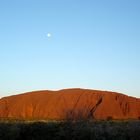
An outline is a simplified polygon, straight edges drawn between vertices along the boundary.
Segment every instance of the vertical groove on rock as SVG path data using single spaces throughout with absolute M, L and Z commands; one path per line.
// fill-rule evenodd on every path
M 88 117 L 89 119 L 92 118 L 94 119 L 94 114 L 97 109 L 102 102 L 103 98 L 103 96 L 101 97 L 100 98 L 97 102 L 95 106 L 93 106 L 91 110 L 89 112 Z

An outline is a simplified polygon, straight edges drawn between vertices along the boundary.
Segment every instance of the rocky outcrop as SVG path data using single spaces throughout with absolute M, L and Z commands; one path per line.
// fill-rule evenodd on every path
M 6 118 L 29 119 L 45 119 L 58 120 L 75 118 L 76 119 L 84 118 L 103 119 L 117 119 L 121 120 L 128 119 L 140 119 L 140 99 L 135 98 L 124 95 L 119 93 L 103 91 L 94 90 L 80 89 L 63 89 L 65 90 L 53 91 L 38 91 L 32 92 L 16 95 L 11 96 L 0 99 L 0 117 L 2 118 Z

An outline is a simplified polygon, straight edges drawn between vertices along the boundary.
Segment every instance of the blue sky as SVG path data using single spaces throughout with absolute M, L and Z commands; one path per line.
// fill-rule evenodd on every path
M 140 0 L 11 0 L 1 0 L 0 3 L 0 97 L 28 91 L 46 89 L 55 90 L 65 88 L 88 88 L 93 89 L 117 91 L 131 96 L 140 97 L 140 7 Z M 52 36 L 48 38 L 46 33 L 51 33 Z

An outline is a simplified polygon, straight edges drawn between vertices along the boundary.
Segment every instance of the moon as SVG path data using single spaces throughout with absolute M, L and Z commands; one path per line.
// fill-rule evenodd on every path
M 50 38 L 52 36 L 51 33 L 47 33 L 47 37 Z

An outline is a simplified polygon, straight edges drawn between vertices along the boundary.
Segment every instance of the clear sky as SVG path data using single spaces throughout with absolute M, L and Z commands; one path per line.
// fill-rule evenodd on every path
M 0 97 L 28 91 L 46 89 L 54 90 L 66 88 L 85 88 L 116 91 L 136 97 L 140 97 L 140 0 L 0 0 Z M 46 36 L 49 32 L 50 36 Z

